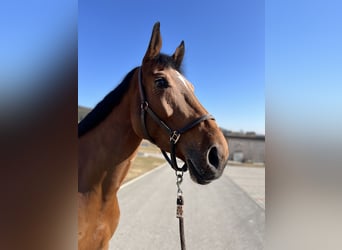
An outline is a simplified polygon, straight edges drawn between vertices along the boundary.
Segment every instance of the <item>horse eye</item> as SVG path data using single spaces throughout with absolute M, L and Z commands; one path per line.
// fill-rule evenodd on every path
M 166 79 L 164 78 L 157 78 L 156 80 L 155 78 L 155 83 L 156 87 L 161 88 L 165 88 L 169 87 L 169 85 Z

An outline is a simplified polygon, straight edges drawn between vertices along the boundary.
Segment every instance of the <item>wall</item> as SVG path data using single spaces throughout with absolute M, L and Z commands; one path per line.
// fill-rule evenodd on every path
M 243 156 L 242 161 L 245 162 L 251 161 L 252 162 L 265 162 L 265 136 L 261 135 L 253 135 L 239 134 L 225 133 L 226 139 L 228 140 L 229 152 L 230 150 L 229 160 L 234 160 L 234 153 L 238 153 L 235 156 L 235 160 L 239 160 L 238 158 L 242 151 Z

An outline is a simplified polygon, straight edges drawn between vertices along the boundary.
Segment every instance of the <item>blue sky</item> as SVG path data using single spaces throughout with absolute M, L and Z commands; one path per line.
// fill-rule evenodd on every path
M 322 145 L 334 148 L 331 143 L 324 144 L 322 139 L 333 138 L 339 138 L 339 143 L 342 142 L 342 20 L 341 12 L 342 8 L 342 1 L 336 0 L 303 1 L 290 0 L 286 1 L 267 1 L 265 20 L 265 49 L 266 122 L 266 128 L 268 135 L 272 136 L 272 130 L 278 137 L 282 136 L 293 143 L 293 137 L 302 143 L 307 143 L 311 145 Z M 314 143 L 308 143 L 307 138 L 318 140 Z M 300 139 L 305 135 L 306 139 Z
M 77 32 L 77 3 L 69 0 L 50 1 L 48 2 L 40 0 L 18 1 L 1 1 L 0 10 L 0 109 L 7 106 L 11 108 L 23 105 L 23 100 L 27 100 L 32 99 L 39 100 L 36 95 L 42 91 L 51 87 L 51 82 L 43 84 L 39 79 L 49 72 L 56 68 L 56 65 L 61 58 L 66 59 L 69 51 L 68 47 L 73 46 Z M 10 103 L 15 99 L 15 103 Z M 29 105 L 25 106 L 32 109 Z
M 172 54 L 181 41 L 185 40 L 186 54 L 183 62 L 186 76 L 195 86 L 195 93 L 207 110 L 215 116 L 219 125 L 226 129 L 236 131 L 254 131 L 260 134 L 265 134 L 265 102 L 264 85 L 265 79 L 264 72 L 264 36 L 264 1 L 247 0 L 237 1 L 153 1 L 124 0 L 108 1 L 93 1 L 85 0 L 79 2 L 78 24 L 79 68 L 78 103 L 83 106 L 94 107 L 110 91 L 117 86 L 125 75 L 134 67 L 140 64 L 148 45 L 153 25 L 156 21 L 160 21 L 163 41 L 162 53 Z

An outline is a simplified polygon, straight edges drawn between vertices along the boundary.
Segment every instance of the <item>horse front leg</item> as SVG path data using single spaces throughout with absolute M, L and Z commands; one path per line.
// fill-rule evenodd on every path
M 119 224 L 120 212 L 119 204 L 118 202 L 117 195 L 116 195 L 114 200 L 113 201 L 112 211 L 111 216 L 112 220 L 111 221 L 111 237 L 112 237 L 117 228 L 118 224 Z
M 119 223 L 120 211 L 117 196 L 114 197 L 106 206 L 105 210 L 103 212 L 101 221 L 102 223 L 102 240 L 100 250 L 108 250 L 109 248 L 109 243 L 115 232 Z

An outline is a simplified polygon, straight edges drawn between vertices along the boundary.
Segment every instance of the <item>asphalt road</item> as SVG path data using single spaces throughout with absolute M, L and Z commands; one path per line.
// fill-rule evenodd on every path
M 208 185 L 202 186 L 193 182 L 186 172 L 182 186 L 184 198 L 184 212 L 185 234 L 187 250 L 242 250 L 263 249 L 264 243 L 265 219 L 265 209 L 247 194 L 248 193 L 229 177 L 229 169 L 226 169 L 222 177 Z M 110 243 L 110 250 L 175 250 L 180 249 L 178 226 L 178 220 L 175 216 L 176 212 L 176 177 L 170 167 L 163 166 L 134 181 L 123 186 L 119 192 L 119 199 L 121 214 L 119 226 Z

